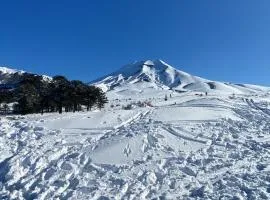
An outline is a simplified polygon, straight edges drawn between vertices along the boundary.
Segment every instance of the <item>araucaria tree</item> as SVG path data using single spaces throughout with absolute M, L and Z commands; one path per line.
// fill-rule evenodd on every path
M 97 106 L 100 110 L 101 109 L 104 107 L 104 103 L 105 105 L 108 101 L 107 97 L 106 97 L 104 92 L 99 88 L 97 88 L 97 96 L 96 94 L 97 100 Z
M 84 108 L 88 111 L 95 106 L 101 110 L 108 101 L 104 92 L 100 89 L 94 86 L 90 86 L 78 80 L 70 81 L 63 76 L 55 76 L 51 81 L 44 80 L 42 76 L 35 75 L 29 74 L 20 82 L 18 88 L 8 91 L 0 91 L 0 103 L 2 102 L 7 103 L 11 102 L 15 102 L 13 112 L 20 114 L 39 113 L 43 114 L 45 112 L 57 112 L 62 113 L 63 109 L 67 112 L 75 112 L 80 110 Z

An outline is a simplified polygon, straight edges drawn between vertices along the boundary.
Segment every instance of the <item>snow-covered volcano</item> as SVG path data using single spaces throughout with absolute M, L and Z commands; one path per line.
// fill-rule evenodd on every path
M 178 70 L 169 65 L 161 60 L 147 60 L 145 61 L 141 61 L 126 65 L 115 72 L 98 80 L 94 81 L 96 85 L 100 85 L 106 86 L 108 90 L 112 89 L 118 86 L 122 86 L 126 84 L 135 84 L 143 82 L 151 84 L 157 88 L 173 88 L 190 84 L 192 82 L 206 82 L 207 80 L 198 77 L 192 76 L 187 73 Z
M 175 68 L 161 60 L 147 60 L 145 61 L 141 61 L 126 65 L 115 72 L 101 78 L 92 82 L 91 84 L 101 87 L 104 91 L 116 90 L 120 90 L 124 88 L 136 88 L 142 90 L 146 88 L 163 89 L 161 90 L 171 89 L 181 91 L 198 91 L 203 92 L 218 91 L 232 93 L 241 93 L 252 92 L 265 91 L 270 90 L 269 88 L 258 86 L 243 84 L 238 84 L 224 83 L 216 81 L 213 81 L 191 75 L 185 72 L 179 70 Z

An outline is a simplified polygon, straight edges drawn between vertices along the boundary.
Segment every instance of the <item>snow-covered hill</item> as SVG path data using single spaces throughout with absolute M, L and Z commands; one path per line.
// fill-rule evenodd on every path
M 13 69 L 5 67 L 0 67 L 0 84 L 14 84 L 19 82 L 22 78 L 26 72 L 24 71 Z
M 135 89 L 141 93 L 146 89 L 153 88 L 159 90 L 166 90 L 171 89 L 179 91 L 219 92 L 242 94 L 245 93 L 264 92 L 270 90 L 270 88 L 259 86 L 250 85 L 244 84 L 238 84 L 224 83 L 216 81 L 213 81 L 191 75 L 185 72 L 178 70 L 161 60 L 147 60 L 133 63 L 125 66 L 120 69 L 119 70 L 108 75 L 90 83 L 100 87 L 105 91 L 109 91 L 113 90 L 117 91 L 130 90 Z
M 6 67 L 0 67 L 0 84 L 16 84 L 20 82 L 23 78 L 25 76 L 28 74 L 32 74 L 34 73 L 27 72 L 20 70 L 15 69 Z M 47 81 L 51 80 L 51 77 L 45 75 L 41 75 L 43 78 L 43 80 Z M 38 74 L 33 74 L 36 75 Z

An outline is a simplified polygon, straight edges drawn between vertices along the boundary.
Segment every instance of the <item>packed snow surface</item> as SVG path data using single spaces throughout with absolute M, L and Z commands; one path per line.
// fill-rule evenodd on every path
M 253 94 L 237 94 L 211 93 L 207 95 L 196 92 L 187 92 L 181 93 L 165 90 L 152 90 L 148 88 L 143 95 L 139 92 L 129 96 L 130 90 L 108 92 L 110 102 L 105 109 L 98 111 L 60 114 L 54 113 L 41 115 L 13 116 L 1 117 L 0 124 L 0 199 L 176 199 L 270 199 L 270 95 L 265 92 Z M 149 106 L 143 107 L 139 106 L 138 101 L 147 101 Z M 128 110 L 122 109 L 129 104 L 134 105 Z M 168 100 L 164 101 L 164 95 L 168 95 Z M 146 66 L 151 66 L 150 61 Z

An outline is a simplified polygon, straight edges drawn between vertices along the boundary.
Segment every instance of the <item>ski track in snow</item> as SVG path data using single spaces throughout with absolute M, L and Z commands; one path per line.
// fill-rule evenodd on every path
M 149 199 L 270 199 L 270 117 L 267 102 L 262 101 L 259 97 L 214 98 L 210 97 L 201 98 L 194 95 L 193 100 L 188 97 L 184 100 L 177 97 L 168 101 L 166 105 L 161 102 L 155 102 L 156 106 L 151 108 L 134 108 L 136 112 L 128 112 L 124 115 L 122 109 L 113 109 L 111 120 L 116 122 L 103 121 L 96 128 L 97 122 L 92 120 L 103 113 L 83 113 L 66 115 L 50 114 L 42 116 L 38 115 L 2 117 L 0 121 L 0 141 L 1 145 L 0 170 L 0 199 Z M 72 121 L 82 118 L 88 126 L 81 128 L 70 126 Z M 62 121 L 64 128 L 52 128 L 46 124 Z M 219 117 L 221 108 L 226 110 L 227 114 Z M 203 109 L 204 113 L 207 120 L 202 120 L 200 114 Z M 162 115 L 169 111 L 171 111 L 164 121 Z M 187 121 L 183 116 L 193 113 Z

